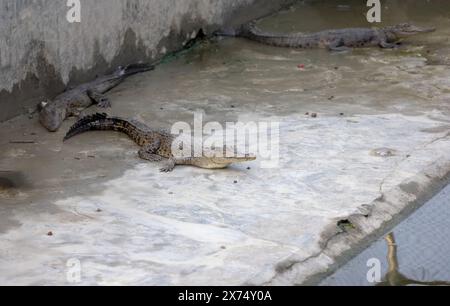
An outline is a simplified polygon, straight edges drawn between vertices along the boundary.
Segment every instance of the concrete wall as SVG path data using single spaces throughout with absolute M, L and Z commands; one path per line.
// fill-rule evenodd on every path
M 294 1 L 290 0 L 81 0 L 81 23 L 69 23 L 65 17 L 69 9 L 65 0 L 0 0 L 0 121 L 10 118 L 35 107 L 37 103 L 48 98 L 52 98 L 68 85 L 72 85 L 92 79 L 96 75 L 109 71 L 114 67 L 142 60 L 149 61 L 162 57 L 166 53 L 180 49 L 187 40 L 202 27 L 208 33 L 224 24 L 244 22 L 253 18 L 266 15 Z

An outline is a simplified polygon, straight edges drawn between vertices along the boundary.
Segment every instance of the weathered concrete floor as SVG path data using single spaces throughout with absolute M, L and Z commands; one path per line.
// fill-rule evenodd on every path
M 181 167 L 170 174 L 158 173 L 159 165 L 139 160 L 136 153 L 138 149 L 126 136 L 113 133 L 88 133 L 63 144 L 61 140 L 71 121 L 55 134 L 47 134 L 34 119 L 23 117 L 0 125 L 0 170 L 18 171 L 25 179 L 17 188 L 0 192 L 0 284 L 66 284 L 67 261 L 73 258 L 81 260 L 83 284 L 209 285 L 234 284 L 300 284 L 312 275 L 326 271 L 334 262 L 334 257 L 347 250 L 343 245 L 329 254 L 321 253 L 325 242 L 336 234 L 338 221 L 359 213 L 367 214 L 383 193 L 395 204 L 366 222 L 381 225 L 445 177 L 450 170 L 450 109 L 449 66 L 427 65 L 420 40 L 399 50 L 361 50 L 345 54 L 331 54 L 325 51 L 295 51 L 267 47 L 240 40 L 226 40 L 216 44 L 206 45 L 175 61 L 161 66 L 154 72 L 133 77 L 110 94 L 114 107 L 110 113 L 125 116 L 138 116 L 153 126 L 169 127 L 177 121 L 192 122 L 194 110 L 204 110 L 206 121 L 281 121 L 281 160 L 279 169 L 264 169 L 256 162 L 218 171 Z M 377 148 L 390 148 L 397 153 L 391 157 L 376 156 L 370 153 Z M 448 28 L 434 34 L 430 40 L 449 36 Z M 35 140 L 35 144 L 11 144 L 10 140 Z M 318 112 L 318 119 L 305 116 L 306 112 Z M 403 192 L 392 193 L 400 184 Z M 305 70 L 297 69 L 299 64 L 305 64 Z

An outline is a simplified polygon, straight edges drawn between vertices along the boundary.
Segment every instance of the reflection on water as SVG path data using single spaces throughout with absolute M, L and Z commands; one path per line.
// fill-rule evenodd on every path
M 369 259 L 379 259 L 382 263 L 382 274 L 385 276 L 377 286 L 400 286 L 417 285 L 450 286 L 450 237 L 450 225 L 448 221 L 450 217 L 450 185 L 443 191 L 399 225 L 387 237 L 378 241 L 322 282 L 321 285 L 340 286 L 348 286 L 352 285 L 363 286 L 371 286 L 375 284 L 368 282 L 367 276 Z
M 385 278 L 382 282 L 377 285 L 382 286 L 404 286 L 413 285 L 436 286 L 450 286 L 450 282 L 442 281 L 424 281 L 414 280 L 407 277 L 403 275 L 400 271 L 400 267 L 397 252 L 397 246 L 394 234 L 390 233 L 385 239 L 387 243 L 388 249 L 388 254 L 387 258 L 389 267 Z

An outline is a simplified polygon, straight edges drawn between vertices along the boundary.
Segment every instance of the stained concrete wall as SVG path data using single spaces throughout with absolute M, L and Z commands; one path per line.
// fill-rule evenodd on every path
M 74 85 L 91 79 L 97 74 L 105 73 L 114 67 L 138 61 L 149 61 L 159 59 L 165 54 L 180 49 L 201 27 L 207 34 L 225 24 L 243 22 L 267 14 L 295 1 L 289 0 L 95 0 L 81 0 L 81 23 L 69 23 L 66 18 L 69 8 L 66 0 L 0 0 L 0 121 L 10 118 L 35 107 L 38 102 L 53 97 L 69 85 Z

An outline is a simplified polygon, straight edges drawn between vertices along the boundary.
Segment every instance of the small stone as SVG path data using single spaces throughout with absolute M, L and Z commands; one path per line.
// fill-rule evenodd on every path
M 335 97 L 336 96 L 331 96 L 327 99 L 329 100 L 333 100 Z
M 222 247 L 220 248 L 225 250 L 226 248 L 226 246 L 220 246 Z
M 229 106 L 232 108 L 235 108 L 235 106 L 233 105 Z
M 333 68 L 336 70 L 338 70 L 340 68 L 336 66 L 336 67 Z
M 47 234 L 47 236 L 53 236 L 54 235 L 52 231 L 49 231 Z
M 306 112 L 305 115 L 308 116 L 311 114 L 308 112 Z
M 340 116 L 344 116 L 345 114 L 344 113 L 340 113 Z
M 99 213 L 103 211 L 101 209 L 97 209 L 96 212 Z
M 251 167 L 247 167 L 247 170 L 251 170 Z
M 238 184 L 238 181 L 236 180 L 235 179 L 234 184 Z
M 374 156 L 386 158 L 395 156 L 397 155 L 397 151 L 393 149 L 387 148 L 380 148 L 371 151 L 371 155 Z
M 318 114 L 316 113 L 312 113 L 311 116 L 313 118 L 317 118 L 318 116 Z

